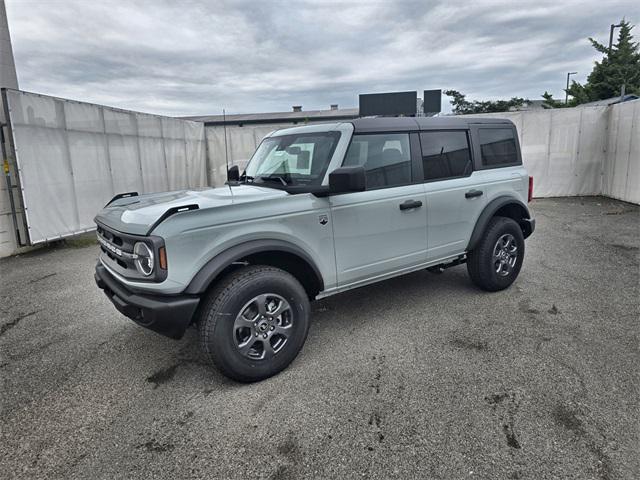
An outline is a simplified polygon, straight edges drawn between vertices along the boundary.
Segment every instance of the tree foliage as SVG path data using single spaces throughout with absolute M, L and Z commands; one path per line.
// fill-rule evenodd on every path
M 514 97 L 509 100 L 485 101 L 471 101 L 467 100 L 465 95 L 455 90 L 445 90 L 444 94 L 453 98 L 450 101 L 453 108 L 453 113 L 458 114 L 468 114 L 489 113 L 510 111 L 521 107 L 529 101 L 518 97 Z
M 553 98 L 552 94 L 546 91 L 545 91 L 542 97 L 544 99 L 544 103 L 542 104 L 543 108 L 562 108 L 567 106 L 569 106 L 564 103 L 560 101 Z
M 626 93 L 640 94 L 640 55 L 639 44 L 633 41 L 633 36 L 630 31 L 635 27 L 623 19 L 620 23 L 620 28 L 617 41 L 609 51 L 608 46 L 600 43 L 592 38 L 588 38 L 592 45 L 597 51 L 603 54 L 601 62 L 595 61 L 593 69 L 584 85 L 573 81 L 566 92 L 572 97 L 566 105 L 556 100 L 546 91 L 542 96 L 547 108 L 569 107 L 593 101 L 602 100 L 620 95 L 624 84 Z

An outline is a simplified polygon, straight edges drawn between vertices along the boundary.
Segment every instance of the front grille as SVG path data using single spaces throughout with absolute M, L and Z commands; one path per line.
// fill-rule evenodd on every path
M 98 226 L 97 231 L 100 236 L 106 240 L 116 245 L 121 246 L 123 245 L 123 242 L 122 237 L 118 236 L 118 234 L 111 232 L 107 230 L 102 227 Z
M 168 271 L 159 269 L 157 252 L 160 247 L 164 245 L 164 241 L 160 237 L 154 236 L 142 236 L 126 234 L 112 229 L 102 224 L 97 224 L 97 237 L 99 242 L 101 253 L 101 261 L 113 271 L 126 278 L 132 280 L 146 282 L 155 282 L 165 280 Z M 137 270 L 134 263 L 134 257 L 133 253 L 135 243 L 144 241 L 156 254 L 156 264 L 153 275 L 146 277 Z
M 136 242 L 141 240 L 139 238 L 120 233 L 102 225 L 98 225 L 97 230 L 97 234 L 100 247 L 102 253 L 101 258 L 106 265 L 116 272 L 127 278 L 139 280 L 146 278 L 138 272 L 133 262 L 133 249 Z
M 112 252 L 106 245 L 102 243 L 103 241 L 113 246 L 121 248 L 124 244 L 123 238 L 114 233 L 109 231 L 102 227 L 98 227 L 97 230 L 98 239 L 100 248 L 103 254 L 114 263 L 126 270 L 130 268 L 127 262 Z

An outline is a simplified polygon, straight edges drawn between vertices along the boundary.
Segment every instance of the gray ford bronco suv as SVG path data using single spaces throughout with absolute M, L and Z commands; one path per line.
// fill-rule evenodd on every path
M 134 193 L 117 195 L 95 218 L 101 253 L 94 279 L 118 310 L 140 325 L 178 340 L 192 323 L 198 325 L 203 349 L 213 363 L 228 377 L 248 383 L 274 375 L 290 364 L 303 346 L 309 329 L 310 301 L 421 269 L 436 271 L 465 262 L 472 282 L 488 292 L 506 289 L 516 278 L 522 266 L 526 239 L 536 227 L 527 205 L 532 193 L 532 180 L 523 167 L 516 129 L 509 120 L 452 117 L 436 118 L 362 118 L 350 122 L 304 126 L 275 131 L 264 138 L 241 175 L 237 167 L 230 168 L 227 185 L 203 190 L 138 195 Z

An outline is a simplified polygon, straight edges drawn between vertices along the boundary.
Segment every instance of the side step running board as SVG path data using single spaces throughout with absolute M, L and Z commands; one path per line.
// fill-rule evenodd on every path
M 445 269 L 466 263 L 467 259 L 466 255 L 462 255 L 451 262 L 445 263 L 440 264 L 426 268 L 430 273 L 439 274 L 443 273 Z

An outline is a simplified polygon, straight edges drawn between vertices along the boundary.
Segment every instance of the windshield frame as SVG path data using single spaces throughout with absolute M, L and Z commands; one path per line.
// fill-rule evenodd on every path
M 252 183 L 266 187 L 286 190 L 292 193 L 312 193 L 321 188 L 326 184 L 328 172 L 331 165 L 335 164 L 336 154 L 345 151 L 345 130 L 338 125 L 334 125 L 339 128 L 327 128 L 327 124 L 310 127 L 296 127 L 275 132 L 263 138 L 245 168 L 240 178 L 240 183 Z M 321 170 L 311 183 L 295 183 L 295 178 L 291 177 L 291 172 L 285 173 L 273 173 L 269 175 L 250 175 L 252 163 L 258 160 L 256 155 L 265 142 L 284 137 L 294 137 L 295 139 L 307 137 L 322 137 L 320 136 L 334 137 L 334 141 L 328 153 Z

